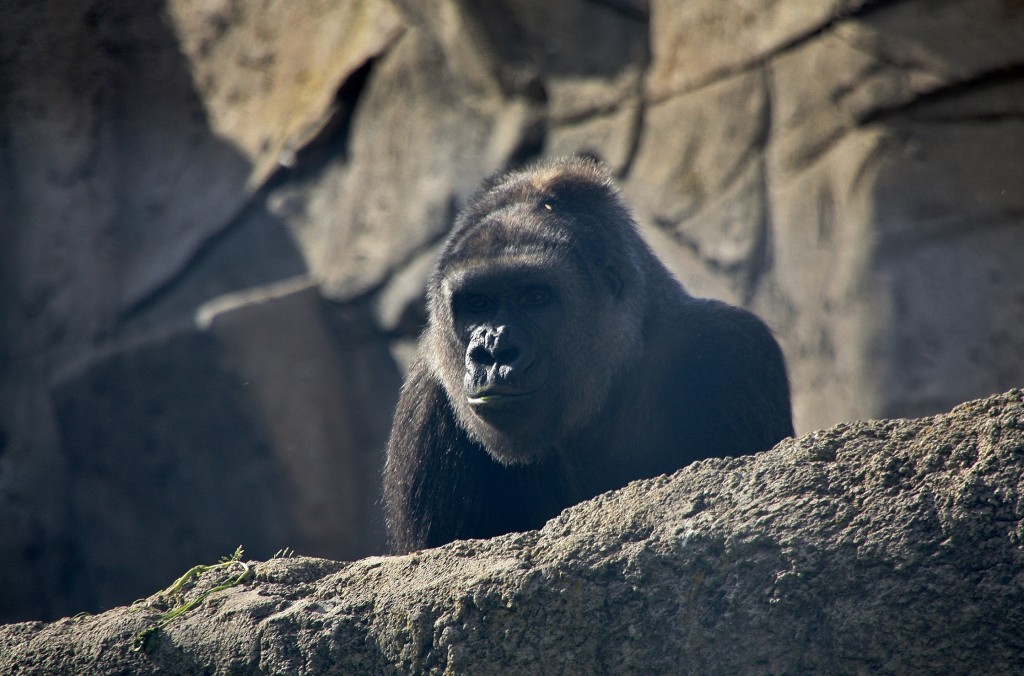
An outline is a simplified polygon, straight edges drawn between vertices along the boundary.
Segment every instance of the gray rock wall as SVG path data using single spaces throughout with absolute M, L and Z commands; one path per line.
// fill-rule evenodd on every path
M 1024 670 L 1024 393 L 1016 390 L 930 418 L 850 423 L 787 441 L 757 456 L 701 461 L 668 477 L 640 481 L 567 510 L 539 531 L 464 542 L 399 557 L 373 557 L 352 563 L 303 558 L 232 564 L 184 583 L 178 595 L 162 594 L 99 615 L 0 627 L 0 670 L 36 673 L 227 673 L 664 674 L 808 673 L 1015 674 Z M 166 612 L 205 595 L 200 604 L 153 630 Z
M 451 218 L 485 174 L 542 155 L 588 151 L 614 168 L 649 238 L 693 293 L 723 298 L 756 310 L 774 328 L 790 362 L 798 432 L 849 420 L 925 414 L 1024 382 L 1024 9 L 999 0 L 799 3 L 744 1 L 393 2 L 369 0 L 321 5 L 157 0 L 128 4 L 7 0 L 0 26 L 0 524 L 0 620 L 48 618 L 130 602 L 197 560 L 214 560 L 240 543 L 260 559 L 284 547 L 327 558 L 359 558 L 383 548 L 376 504 L 380 456 L 402 372 L 422 318 L 422 282 Z

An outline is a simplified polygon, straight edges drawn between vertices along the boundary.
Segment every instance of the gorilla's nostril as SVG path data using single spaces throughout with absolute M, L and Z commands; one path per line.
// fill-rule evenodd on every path
M 468 355 L 471 363 L 485 366 L 489 366 L 495 364 L 495 359 L 491 352 L 481 345 L 473 346 Z

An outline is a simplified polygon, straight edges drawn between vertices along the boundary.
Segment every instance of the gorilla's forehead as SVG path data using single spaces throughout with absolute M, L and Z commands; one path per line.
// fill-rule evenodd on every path
M 573 246 L 573 239 L 564 224 L 551 217 L 542 207 L 532 209 L 529 205 L 518 204 L 506 206 L 487 215 L 475 223 L 466 225 L 453 235 L 445 252 L 445 265 L 459 265 L 465 262 L 486 260 L 503 261 L 516 256 L 544 257 L 550 259 L 565 255 Z
M 552 214 L 550 210 L 540 203 L 519 202 L 505 205 L 483 216 L 475 223 L 466 225 L 457 236 L 457 248 L 469 248 L 479 251 L 502 247 L 516 246 L 529 247 L 564 247 L 570 240 L 570 234 L 567 230 L 567 224 Z
M 440 266 L 446 279 L 452 280 L 465 278 L 469 275 L 481 279 L 486 273 L 495 278 L 499 274 L 510 280 L 517 276 L 538 276 L 544 273 L 556 274 L 557 270 L 570 270 L 587 277 L 588 267 L 575 239 L 564 225 L 546 214 L 524 213 L 526 209 L 512 208 L 501 210 L 491 214 L 473 226 L 465 228 L 452 240 L 451 245 L 443 255 Z
M 500 287 L 512 287 L 524 284 L 546 283 L 552 285 L 563 285 L 567 281 L 564 271 L 576 267 L 559 264 L 551 255 L 551 251 L 537 250 L 522 252 L 497 259 L 492 257 L 467 257 L 448 264 L 445 268 L 443 283 L 449 293 L 455 290 L 471 288 Z

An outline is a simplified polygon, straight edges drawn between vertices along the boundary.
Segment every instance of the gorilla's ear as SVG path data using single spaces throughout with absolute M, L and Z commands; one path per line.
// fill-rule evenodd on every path
M 616 298 L 621 298 L 623 293 L 624 285 L 623 279 L 616 269 L 610 266 L 605 266 L 602 270 L 602 278 L 608 286 L 610 293 Z

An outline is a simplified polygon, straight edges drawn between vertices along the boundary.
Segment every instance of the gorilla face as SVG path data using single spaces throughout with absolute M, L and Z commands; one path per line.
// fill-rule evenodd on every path
M 541 275 L 492 270 L 479 274 L 466 275 L 452 293 L 451 304 L 454 327 L 464 351 L 463 395 L 476 414 L 499 428 L 515 427 L 517 418 L 528 417 L 548 393 L 548 355 L 553 345 L 561 303 L 557 287 Z
M 639 240 L 630 217 L 606 186 L 554 173 L 515 179 L 492 188 L 461 216 L 436 265 L 428 290 L 429 325 L 422 352 L 435 379 L 442 384 L 460 426 L 499 463 L 524 464 L 537 460 L 596 419 L 624 365 L 640 353 L 645 288 L 636 256 L 628 253 Z
M 591 419 L 606 397 L 617 366 L 607 355 L 629 353 L 613 344 L 631 322 L 622 321 L 623 305 L 609 274 L 588 267 L 583 256 L 574 255 L 567 222 L 560 222 L 545 205 L 526 203 L 499 209 L 465 232 L 440 261 L 432 281 L 429 350 L 433 370 L 443 385 L 461 426 L 497 460 L 505 464 L 523 464 L 536 460 Z
M 508 410 L 526 408 L 547 382 L 546 360 L 538 359 L 536 335 L 554 324 L 550 317 L 556 293 L 546 284 L 524 284 L 514 279 L 504 283 L 473 283 L 468 290 L 456 292 L 452 299 L 454 321 L 458 332 L 463 335 L 466 346 L 464 384 L 464 393 L 470 406 L 484 418 Z
M 451 277 L 448 286 L 453 339 L 452 354 L 458 349 L 460 381 L 449 388 L 449 396 L 467 431 L 487 448 L 496 459 L 506 463 L 522 463 L 534 458 L 551 445 L 553 431 L 559 430 L 561 413 L 573 395 L 559 363 L 571 338 L 567 334 L 567 315 L 572 313 L 566 302 L 574 302 L 574 285 L 549 273 L 546 268 L 526 262 L 511 265 L 508 261 L 461 270 Z

